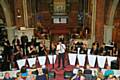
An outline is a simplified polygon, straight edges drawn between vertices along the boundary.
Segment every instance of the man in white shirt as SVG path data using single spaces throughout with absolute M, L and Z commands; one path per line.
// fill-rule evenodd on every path
M 58 68 L 60 68 L 60 63 L 62 58 L 62 68 L 63 70 L 65 66 L 64 65 L 64 56 L 66 48 L 65 44 L 63 44 L 60 40 L 58 46 L 57 44 L 57 48 L 56 51 L 57 49 L 58 61 Z

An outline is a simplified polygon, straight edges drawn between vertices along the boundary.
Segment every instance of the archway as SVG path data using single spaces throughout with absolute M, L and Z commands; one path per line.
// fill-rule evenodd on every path
M 5 16 L 7 27 L 11 27 L 12 25 L 12 20 L 13 22 L 12 18 L 10 8 L 8 3 L 7 0 L 0 0 L 0 4 L 3 10 Z
M 115 14 L 119 1 L 120 0 L 113 0 L 112 5 L 109 6 L 110 10 L 109 14 L 108 12 L 108 17 L 106 21 L 106 25 L 104 27 L 104 42 L 106 43 L 110 43 L 108 42 L 112 41 L 112 33 L 114 26 L 114 24 L 113 26 Z
M 6 25 L 8 36 L 8 38 L 10 42 L 11 43 L 13 39 L 14 35 L 13 29 L 12 26 L 13 21 L 12 16 L 11 10 L 10 7 L 10 3 L 9 5 L 8 0 L 0 0 L 0 4 L 3 10 L 3 11 L 5 18 Z

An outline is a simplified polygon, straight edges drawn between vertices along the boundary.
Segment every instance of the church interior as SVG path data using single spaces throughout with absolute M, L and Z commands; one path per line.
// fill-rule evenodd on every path
M 24 80 L 120 80 L 120 70 L 119 72 L 120 66 L 120 27 L 120 0 L 0 0 L 0 80 L 19 80 L 19 79 Z M 99 77 L 99 74 L 95 74 L 95 70 L 100 71 L 97 69 L 102 69 L 103 73 L 103 77 Z M 106 77 L 107 70 L 111 70 L 112 73 Z M 64 67 L 60 68 L 56 68 L 59 64 Z M 22 74 L 22 71 L 27 73 L 27 76 Z M 5 77 L 8 73 L 10 75 L 8 79 Z M 78 71 L 75 74 L 74 70 L 77 68 Z M 73 76 L 78 76 L 80 71 L 79 79 Z M 85 75 L 91 74 L 92 75 L 89 77 Z M 61 43 L 63 46 L 61 51 Z M 35 72 L 34 77 L 32 72 Z M 27 77 L 32 75 L 32 77 Z M 31 70 L 36 69 L 33 71 Z

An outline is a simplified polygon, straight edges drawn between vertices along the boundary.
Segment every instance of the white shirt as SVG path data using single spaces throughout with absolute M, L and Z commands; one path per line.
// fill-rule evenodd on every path
M 66 47 L 65 44 L 59 44 L 58 43 L 57 48 L 58 53 L 65 53 L 65 52 Z

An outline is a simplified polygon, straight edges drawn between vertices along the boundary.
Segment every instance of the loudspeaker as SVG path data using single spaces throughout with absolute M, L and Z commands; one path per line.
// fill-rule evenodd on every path
M 111 60 L 111 69 L 119 69 L 119 64 L 117 60 L 113 60 L 112 62 Z
M 70 79 L 71 78 L 73 74 L 72 71 L 65 71 L 64 74 L 64 79 Z
M 53 71 L 49 71 L 48 74 L 48 78 L 55 78 L 56 77 L 56 73 Z

